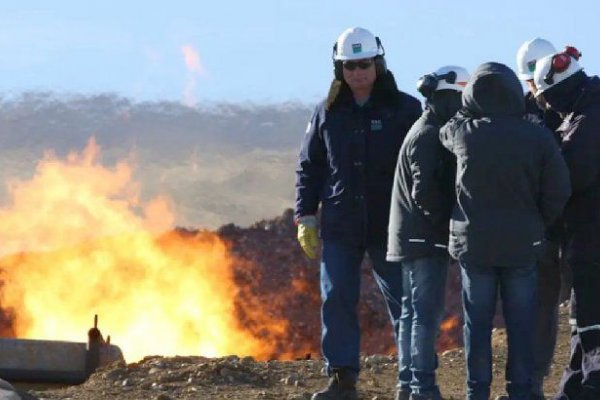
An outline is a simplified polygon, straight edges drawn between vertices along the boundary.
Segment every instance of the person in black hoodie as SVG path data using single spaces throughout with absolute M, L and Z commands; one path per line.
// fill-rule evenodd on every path
M 461 108 L 461 93 L 469 78 L 469 74 L 464 68 L 456 66 L 446 66 L 420 79 L 416 86 L 426 99 L 426 110 L 410 129 L 400 150 L 393 186 L 388 233 L 387 261 L 401 262 L 403 273 L 402 315 L 400 323 L 399 384 L 396 400 L 441 399 L 435 377 L 437 362 L 435 342 L 444 309 L 445 286 L 448 268 L 448 226 L 454 198 L 454 157 L 439 142 L 439 129 Z
M 564 217 L 566 237 L 565 255 L 573 274 L 573 289 L 575 301 L 576 328 L 572 334 L 570 363 L 562 377 L 557 399 L 600 399 L 600 120 L 600 79 L 596 76 L 588 77 L 577 61 L 581 55 L 578 50 L 568 46 L 563 52 L 548 56 L 537 62 L 534 80 L 539 89 L 537 94 L 550 108 L 564 116 L 564 121 L 558 130 L 562 138 L 561 150 L 570 172 L 572 195 L 565 209 Z
M 392 184 L 398 152 L 408 130 L 421 113 L 421 105 L 417 99 L 398 90 L 393 74 L 386 68 L 383 47 L 379 39 L 366 29 L 357 27 L 345 30 L 338 39 L 334 48 L 334 76 L 327 99 L 317 106 L 308 127 L 301 146 L 297 171 L 295 216 L 298 226 L 298 241 L 309 258 L 317 258 L 319 243 L 317 232 L 317 212 L 320 206 L 320 234 L 323 241 L 321 256 L 322 336 L 322 349 L 330 379 L 327 386 L 313 395 L 314 400 L 352 400 L 358 398 L 356 383 L 360 368 L 360 331 L 357 310 L 360 292 L 361 266 L 364 256 L 368 254 L 373 266 L 373 273 L 385 299 L 395 336 L 398 332 L 402 295 L 402 270 L 400 264 L 386 261 L 386 242 Z
M 492 374 L 491 333 L 497 295 L 500 291 L 509 344 L 506 376 L 508 396 L 515 400 L 529 400 L 531 387 L 533 335 L 534 330 L 537 278 L 536 262 L 543 249 L 545 231 L 559 216 L 570 195 L 568 170 L 550 130 L 525 120 L 525 102 L 521 86 L 515 73 L 503 64 L 491 62 L 480 65 L 473 74 L 463 93 L 463 109 L 440 130 L 441 143 L 456 156 L 456 201 L 450 221 L 449 252 L 459 263 L 461 269 L 464 318 L 465 351 L 467 364 L 467 399 L 472 400 L 485 400 L 489 398 Z

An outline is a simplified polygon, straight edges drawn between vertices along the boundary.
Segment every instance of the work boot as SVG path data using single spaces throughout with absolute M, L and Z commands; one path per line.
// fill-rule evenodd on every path
M 322 390 L 313 394 L 310 400 L 358 400 L 358 394 L 356 390 L 356 373 L 346 369 L 333 369 L 332 374 L 329 380 L 328 386 Z
M 410 398 L 411 390 L 406 388 L 399 388 L 398 390 L 397 388 L 395 400 L 410 400 Z

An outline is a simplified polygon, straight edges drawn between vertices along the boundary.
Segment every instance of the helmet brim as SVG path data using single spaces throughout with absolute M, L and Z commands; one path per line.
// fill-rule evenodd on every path
M 518 72 L 520 73 L 517 73 L 518 78 L 523 81 L 533 80 L 534 78 L 533 74 L 529 74 Z
M 379 55 L 379 51 L 375 50 L 376 51 L 368 51 L 355 54 L 347 56 L 341 55 L 336 55 L 335 58 L 336 61 L 343 61 L 356 60 L 361 59 L 372 58 L 378 55 Z

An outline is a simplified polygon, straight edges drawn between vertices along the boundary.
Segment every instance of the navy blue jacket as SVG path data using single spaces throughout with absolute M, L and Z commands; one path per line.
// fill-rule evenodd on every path
M 547 129 L 524 119 L 525 103 L 520 83 L 512 70 L 503 64 L 495 63 L 484 63 L 474 72 L 463 93 L 463 109 L 440 130 L 441 143 L 457 157 L 456 185 L 456 203 L 453 210 L 450 225 L 449 251 L 452 256 L 462 261 L 478 265 L 515 267 L 533 265 L 541 253 L 545 229 L 555 222 L 560 215 L 570 195 L 570 185 L 568 171 L 552 133 Z
M 540 105 L 531 91 L 525 95 L 526 115 L 526 119 L 545 127 L 551 130 L 554 135 L 556 141 L 560 146 L 561 140 L 560 133 L 556 132 L 562 122 L 562 118 L 558 113 Z M 546 232 L 546 239 L 553 242 L 562 242 L 564 235 L 564 224 L 561 216 Z
M 297 171 L 295 216 L 316 215 L 321 202 L 321 238 L 334 239 L 355 245 L 386 244 L 391 190 L 398 153 L 406 133 L 421 113 L 421 106 L 418 100 L 397 90 L 394 99 L 383 98 L 370 100 L 362 106 L 358 106 L 352 98 L 342 98 L 330 105 L 325 101 L 317 106 L 306 131 L 301 147 Z
M 562 137 L 562 152 L 570 172 L 572 195 L 565 209 L 564 218 L 566 227 L 567 245 L 566 253 L 568 261 L 582 263 L 594 262 L 600 264 L 600 79 L 596 77 L 585 78 L 583 83 L 575 92 L 577 96 L 571 110 L 558 130 Z

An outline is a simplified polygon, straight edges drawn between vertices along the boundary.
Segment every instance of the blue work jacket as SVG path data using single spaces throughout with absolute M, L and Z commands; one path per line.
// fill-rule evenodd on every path
M 353 101 L 347 101 L 327 109 L 325 101 L 317 106 L 309 123 L 301 147 L 297 171 L 295 216 L 316 215 L 321 203 L 320 233 L 323 239 L 333 239 L 356 245 L 386 244 L 392 184 L 399 150 L 406 134 L 421 113 L 421 103 L 413 97 L 400 92 L 396 102 L 391 103 L 369 101 L 360 107 Z

